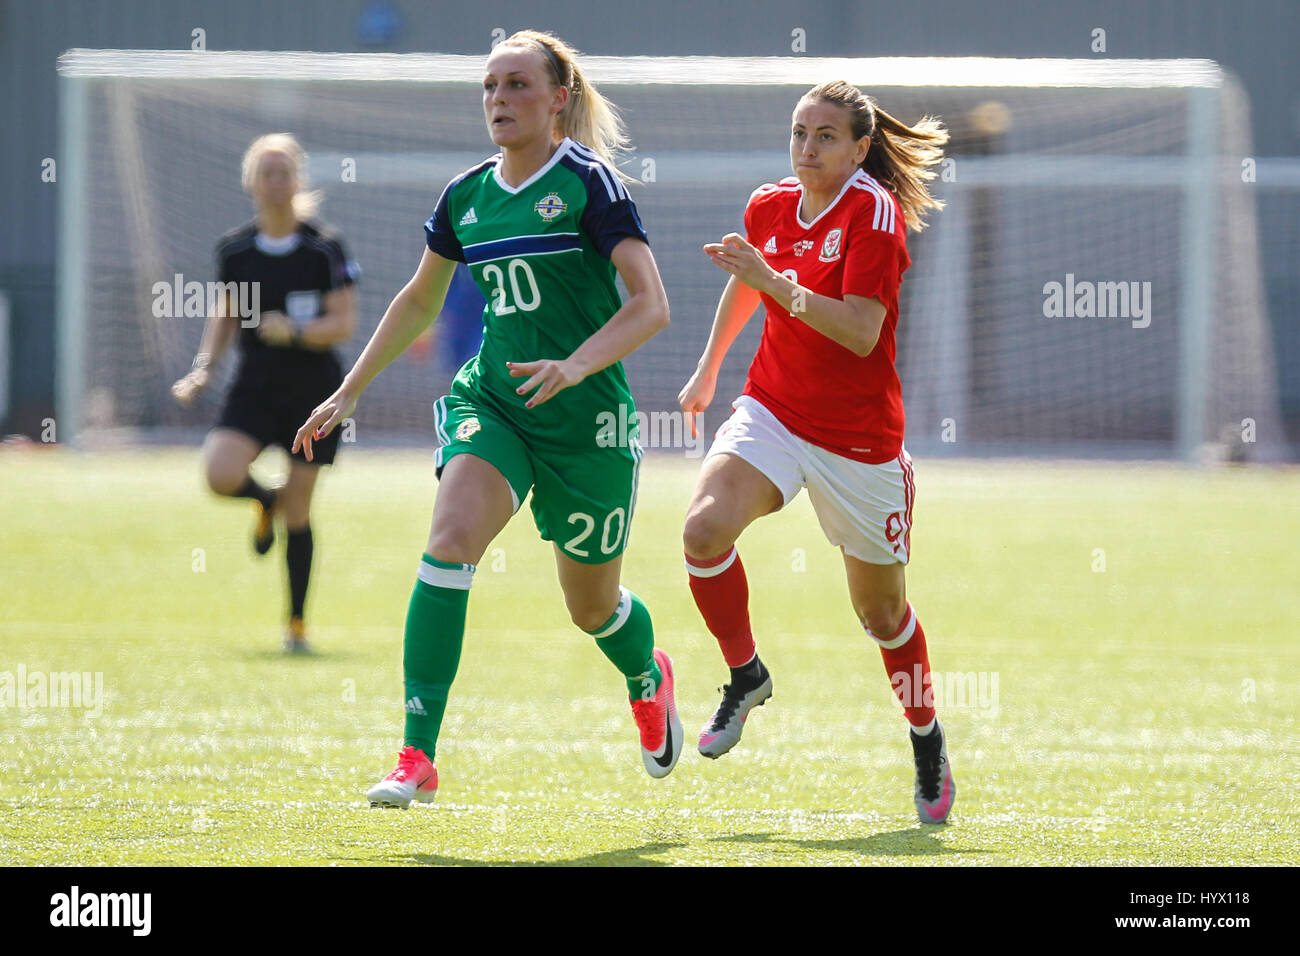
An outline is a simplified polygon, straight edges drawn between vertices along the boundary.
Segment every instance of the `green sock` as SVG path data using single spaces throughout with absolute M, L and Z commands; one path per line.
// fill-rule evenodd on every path
M 432 761 L 435 757 L 436 745 L 450 687 L 456 675 L 462 648 L 468 595 L 475 565 L 442 562 L 423 554 L 416 583 L 409 603 L 405 629 L 404 652 L 405 700 L 405 744 L 421 748 Z
M 630 699 L 652 699 L 657 692 L 662 675 L 653 655 L 654 645 L 653 629 L 649 612 L 637 596 L 620 586 L 620 601 L 614 613 L 600 628 L 589 632 L 596 640 L 596 645 L 625 677 Z

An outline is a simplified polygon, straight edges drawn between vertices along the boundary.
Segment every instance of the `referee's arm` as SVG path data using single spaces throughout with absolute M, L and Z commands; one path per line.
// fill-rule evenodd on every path
M 351 338 L 357 328 L 358 312 L 355 285 L 349 285 L 327 292 L 322 301 L 323 310 L 320 316 L 304 325 L 298 337 L 298 344 L 306 348 L 324 350 Z
M 207 317 L 199 348 L 190 371 L 172 385 L 171 392 L 175 399 L 183 406 L 189 407 L 210 382 L 212 369 L 237 334 L 239 321 L 238 314 L 234 309 L 234 301 L 227 292 L 223 302 L 213 314 Z
M 196 361 L 196 366 L 214 364 L 219 360 L 236 336 L 239 326 L 239 313 L 235 307 L 235 303 L 227 290 L 224 301 L 213 315 L 208 316 Z

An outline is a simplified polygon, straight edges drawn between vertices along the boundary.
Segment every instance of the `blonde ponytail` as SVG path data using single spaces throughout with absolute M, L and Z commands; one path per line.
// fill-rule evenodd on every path
M 584 74 L 577 60 L 578 51 L 553 34 L 532 30 L 521 30 L 506 39 L 501 44 L 529 48 L 541 48 L 545 68 L 555 85 L 569 88 L 569 98 L 557 118 L 558 132 L 586 146 L 606 160 L 624 182 L 633 182 L 632 178 L 618 168 L 618 161 L 630 148 L 630 141 L 617 106 L 603 96 Z

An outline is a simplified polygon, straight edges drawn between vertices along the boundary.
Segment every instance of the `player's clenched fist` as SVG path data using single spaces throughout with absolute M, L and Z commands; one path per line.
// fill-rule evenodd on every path
M 195 368 L 172 385 L 171 392 L 175 400 L 183 406 L 189 407 L 209 383 L 209 371 L 205 368 Z
M 698 368 L 680 392 L 678 398 L 679 404 L 691 429 L 692 437 L 698 437 L 698 429 L 696 423 L 696 415 L 704 411 L 713 400 L 717 379 Z

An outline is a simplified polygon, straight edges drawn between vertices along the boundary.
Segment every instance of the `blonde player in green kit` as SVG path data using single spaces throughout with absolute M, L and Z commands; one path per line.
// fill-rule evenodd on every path
M 633 513 L 641 449 L 635 437 L 635 408 L 620 360 L 669 324 L 667 297 L 634 205 L 610 159 L 626 140 L 617 114 L 581 73 L 573 49 L 549 34 L 522 30 L 499 44 L 487 59 L 483 88 L 483 107 L 491 138 L 502 152 L 465 172 L 447 185 L 425 227 L 427 249 L 414 276 L 397 295 L 343 384 L 299 429 L 294 445 L 307 451 L 352 412 L 364 388 L 424 330 L 440 310 L 457 261 L 467 262 L 487 301 L 483 345 L 434 406 L 440 488 L 405 627 L 405 742 L 395 769 L 366 793 L 372 806 L 399 807 L 434 799 L 438 778 L 434 763 L 437 738 L 461 652 L 468 593 L 477 563 L 532 489 L 532 513 L 542 538 L 554 542 L 559 579 L 571 618 L 623 674 L 639 732 L 644 766 L 653 778 L 669 774 L 683 746 L 670 658 L 655 646 L 649 612 L 620 582 L 621 559 Z M 620 446 L 606 447 L 608 413 L 628 416 L 631 439 Z M 616 270 L 630 293 L 624 304 L 615 285 Z

